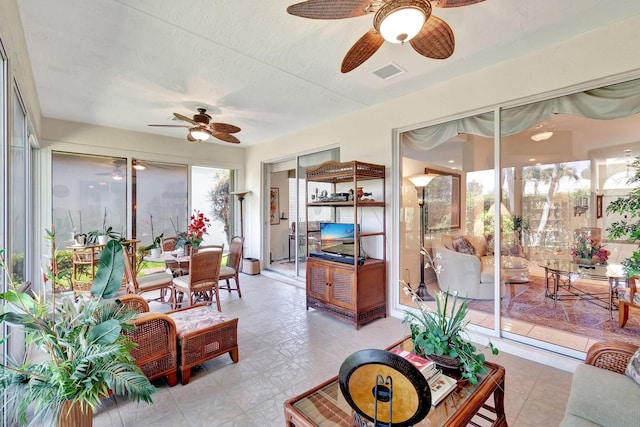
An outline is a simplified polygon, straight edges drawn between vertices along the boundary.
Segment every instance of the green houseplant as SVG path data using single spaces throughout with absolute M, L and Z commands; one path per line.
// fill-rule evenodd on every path
M 634 173 L 630 177 L 626 183 L 631 186 L 637 186 L 625 196 L 619 198 L 609 204 L 606 210 L 607 214 L 614 214 L 623 215 L 622 219 L 611 224 L 607 229 L 608 234 L 610 239 L 616 239 L 625 238 L 632 242 L 640 242 L 640 186 L 640 156 L 635 158 L 630 167 L 634 169 Z M 626 259 L 621 262 L 627 277 L 640 276 L 640 244 L 638 250 L 634 251 L 631 257 Z
M 486 374 L 485 355 L 477 350 L 473 344 L 462 337 L 466 334 L 468 303 L 464 298 L 460 302 L 457 293 L 452 296 L 445 292 L 439 291 L 435 298 L 436 304 L 436 311 L 432 310 L 409 286 L 405 285 L 404 290 L 405 294 L 409 295 L 416 304 L 419 312 L 405 310 L 405 316 L 402 322 L 409 324 L 415 353 L 431 359 L 437 363 L 451 368 L 460 369 L 462 377 L 476 385 L 478 375 Z M 489 341 L 489 347 L 493 355 L 498 353 L 498 349 Z
M 128 322 L 136 314 L 114 299 L 120 286 L 124 270 L 123 249 L 119 242 L 112 240 L 107 243 L 101 255 L 96 275 L 91 290 L 91 297 L 77 301 L 69 296 L 57 298 L 54 293 L 52 301 L 46 301 L 36 294 L 20 292 L 8 276 L 8 290 L 0 295 L 0 299 L 3 303 L 0 320 L 24 330 L 27 344 L 33 345 L 44 351 L 44 360 L 0 365 L 0 385 L 8 401 L 8 413 L 14 416 L 17 422 L 26 423 L 28 410 L 33 403 L 32 425 L 41 425 L 45 420 L 55 421 L 64 418 L 66 411 L 59 409 L 74 404 L 90 416 L 102 399 L 110 394 L 125 395 L 135 401 L 151 402 L 151 396 L 156 390 L 137 366 L 130 352 L 134 346 L 120 331 L 134 328 Z M 1 267 L 7 272 L 4 260 L 0 255 Z

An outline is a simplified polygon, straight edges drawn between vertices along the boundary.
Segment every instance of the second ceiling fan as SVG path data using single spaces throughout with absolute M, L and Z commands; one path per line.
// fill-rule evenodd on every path
M 192 119 L 178 113 L 173 113 L 176 118 L 189 124 L 179 125 L 157 125 L 151 124 L 148 126 L 161 127 L 181 127 L 188 128 L 187 140 L 191 142 L 202 142 L 207 140 L 210 136 L 226 142 L 238 144 L 240 143 L 239 139 L 232 134 L 242 131 L 239 127 L 229 124 L 223 123 L 211 122 L 211 116 L 207 113 L 205 108 L 197 108 L 198 114 L 195 114 Z
M 343 59 L 341 73 L 350 72 L 366 61 L 378 50 L 385 40 L 395 44 L 407 42 L 420 54 L 431 59 L 446 59 L 452 55 L 455 47 L 455 41 L 453 32 L 447 23 L 441 19 L 431 15 L 432 6 L 446 8 L 465 6 L 484 1 L 483 0 L 309 0 L 288 7 L 287 12 L 293 15 L 313 19 L 340 19 L 356 17 L 374 13 L 373 27 L 354 44 Z

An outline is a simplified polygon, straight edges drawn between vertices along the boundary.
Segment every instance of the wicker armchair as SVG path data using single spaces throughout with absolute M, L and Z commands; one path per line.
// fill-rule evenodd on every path
M 225 289 L 229 291 L 236 290 L 241 299 L 241 294 L 239 280 L 239 269 L 243 254 L 243 250 L 244 238 L 239 236 L 233 236 L 231 239 L 229 257 L 228 255 L 226 266 L 221 267 L 219 280 L 225 280 L 227 284 L 219 285 L 219 289 Z M 232 288 L 228 279 L 234 279 L 235 283 L 235 288 Z
M 133 332 L 124 332 L 137 346 L 131 353 L 139 367 L 150 380 L 160 377 L 165 377 L 169 386 L 177 385 L 177 374 L 178 370 L 177 359 L 177 345 L 176 326 L 173 320 L 163 313 L 141 313 L 132 321 L 136 328 Z

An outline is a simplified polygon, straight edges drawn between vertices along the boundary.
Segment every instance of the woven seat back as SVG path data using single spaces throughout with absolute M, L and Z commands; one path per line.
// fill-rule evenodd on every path
M 121 303 L 129 309 L 138 313 L 142 313 L 149 312 L 149 306 L 146 300 L 140 296 L 136 294 L 128 294 L 122 296 L 118 298 Z
M 190 287 L 192 291 L 205 288 L 208 289 L 212 288 L 218 282 L 220 270 L 220 266 L 222 257 L 222 250 L 218 249 L 212 249 L 192 254 L 190 262 L 189 273 Z
M 178 238 L 176 237 L 165 237 L 167 238 L 162 238 L 161 243 L 161 247 L 163 252 L 173 251 L 177 242 Z
M 228 257 L 226 266 L 231 267 L 238 272 L 239 267 L 242 257 L 244 238 L 240 236 L 232 236 L 230 244 L 230 252 Z

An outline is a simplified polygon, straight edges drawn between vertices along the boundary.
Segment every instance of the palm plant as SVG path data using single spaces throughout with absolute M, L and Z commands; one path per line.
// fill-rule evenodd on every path
M 77 302 L 70 296 L 48 301 L 36 294 L 19 292 L 9 276 L 9 290 L 0 295 L 3 304 L 0 321 L 23 329 L 26 336 L 26 343 L 37 347 L 46 353 L 46 359 L 40 362 L 8 363 L 0 366 L 0 385 L 11 408 L 8 413 L 16 417 L 18 422 L 27 423 L 27 413 L 32 403 L 34 412 L 31 425 L 41 425 L 46 420 L 53 422 L 58 418 L 60 409 L 68 400 L 78 404 L 84 412 L 94 411 L 101 399 L 111 394 L 126 395 L 135 401 L 151 402 L 151 395 L 156 389 L 137 366 L 130 352 L 135 345 L 120 331 L 130 330 L 135 327 L 127 322 L 136 315 L 114 298 L 120 287 L 124 270 L 122 245 L 112 239 L 105 247 L 101 255 L 96 275 L 91 290 L 91 297 Z M 6 272 L 7 268 L 0 251 L 0 267 Z

